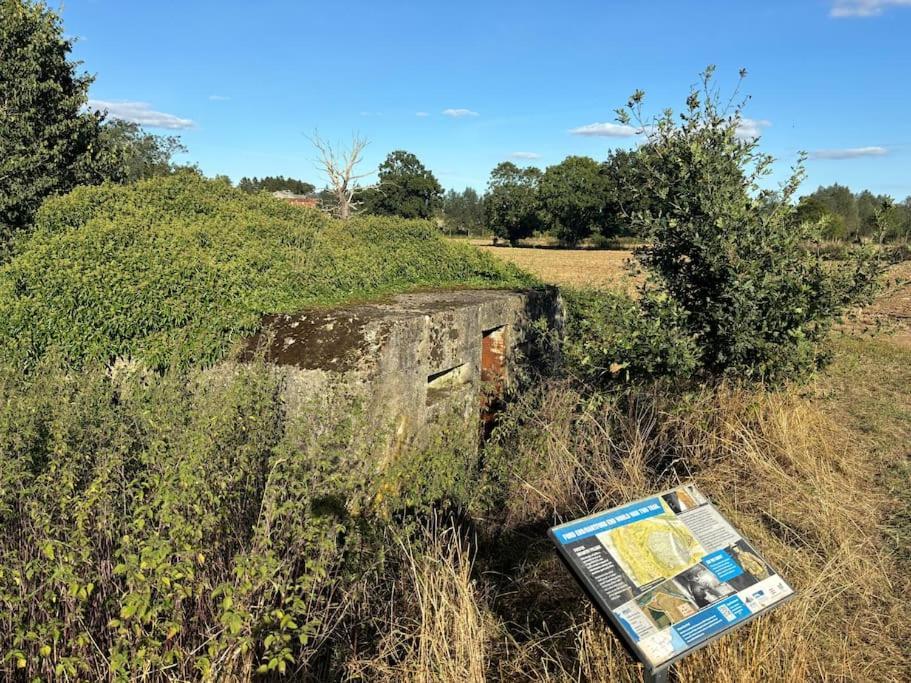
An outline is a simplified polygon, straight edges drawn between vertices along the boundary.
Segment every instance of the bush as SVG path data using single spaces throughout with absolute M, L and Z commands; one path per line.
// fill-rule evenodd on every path
M 30 679 L 249 679 L 255 671 L 290 673 L 308 664 L 344 616 L 348 597 L 366 572 L 382 565 L 384 521 L 403 509 L 426 510 L 436 502 L 460 504 L 472 489 L 477 462 L 444 438 L 400 453 L 400 466 L 381 468 L 384 440 L 372 441 L 355 405 L 319 404 L 287 416 L 282 405 L 280 377 L 265 366 L 249 363 L 230 370 L 154 373 L 133 364 L 119 364 L 111 370 L 94 366 L 73 373 L 46 357 L 29 377 L 17 371 L 0 371 L 0 679 L 9 680 L 19 671 Z
M 672 379 L 686 378 L 696 369 L 698 353 L 694 339 L 681 330 L 685 329 L 683 311 L 666 297 L 652 296 L 638 302 L 623 293 L 582 290 L 563 292 L 567 310 L 562 349 L 567 369 L 576 377 L 596 386 L 606 386 L 623 381 L 637 381 L 649 378 L 666 377 Z
M 521 272 L 465 245 L 450 244 L 427 222 L 365 217 L 341 224 L 315 211 L 291 206 L 263 195 L 251 195 L 187 172 L 125 186 L 82 188 L 46 203 L 37 216 L 34 233 L 16 245 L 12 259 L 0 268 L 0 358 L 26 368 L 55 346 L 72 367 L 90 360 L 110 361 L 114 357 L 133 357 L 159 368 L 212 362 L 223 356 L 233 340 L 256 330 L 263 314 L 296 310 L 420 287 L 449 286 L 512 286 L 531 283 Z
M 649 136 L 638 157 L 643 169 L 638 185 L 625 189 L 635 196 L 651 196 L 652 202 L 630 217 L 635 228 L 652 241 L 637 254 L 650 276 L 645 291 L 667 292 L 685 312 L 685 327 L 696 339 L 702 364 L 709 373 L 755 380 L 776 381 L 801 377 L 826 360 L 824 345 L 833 322 L 849 307 L 864 301 L 872 294 L 882 265 L 875 251 L 858 247 L 838 263 L 829 263 L 807 246 L 820 238 L 815 226 L 807 221 L 794 226 L 792 198 L 804 174 L 800 163 L 778 195 L 761 190 L 760 183 L 769 173 L 773 159 L 758 151 L 758 140 L 740 135 L 741 106 L 729 111 L 720 104 L 710 68 L 704 75 L 702 89 L 693 89 L 679 123 L 670 111 L 653 122 L 642 117 L 643 92 L 634 94 L 619 120 L 627 124 L 633 117 Z

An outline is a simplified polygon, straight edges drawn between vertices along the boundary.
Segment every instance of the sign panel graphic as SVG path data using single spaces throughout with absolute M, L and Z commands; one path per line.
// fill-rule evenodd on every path
M 688 485 L 549 529 L 549 534 L 570 570 L 637 658 L 653 670 L 660 669 L 706 643 L 793 596 L 794 591 L 693 485 Z

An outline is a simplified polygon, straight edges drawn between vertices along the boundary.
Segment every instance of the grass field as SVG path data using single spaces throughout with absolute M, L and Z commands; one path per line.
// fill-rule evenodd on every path
M 513 263 L 537 276 L 547 283 L 565 286 L 589 286 L 610 288 L 629 287 L 633 281 L 627 267 L 632 257 L 632 251 L 623 249 L 611 250 L 581 249 L 571 250 L 536 246 L 522 247 L 492 246 L 489 240 L 478 239 L 469 241 L 482 250 L 506 261 Z

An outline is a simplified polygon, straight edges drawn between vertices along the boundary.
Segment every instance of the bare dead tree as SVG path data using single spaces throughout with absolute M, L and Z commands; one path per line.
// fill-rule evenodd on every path
M 371 174 L 369 173 L 355 174 L 356 168 L 363 158 L 363 152 L 369 141 L 358 133 L 352 135 L 350 147 L 344 149 L 332 144 L 320 136 L 317 131 L 309 139 L 319 154 L 319 158 L 315 160 L 317 164 L 327 176 L 329 182 L 329 186 L 337 201 L 336 213 L 340 219 L 348 219 L 355 207 L 354 194 L 359 187 L 356 181 Z

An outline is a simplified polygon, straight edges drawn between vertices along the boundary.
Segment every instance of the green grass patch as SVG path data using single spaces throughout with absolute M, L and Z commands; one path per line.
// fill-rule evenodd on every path
M 871 451 L 883 465 L 878 477 L 878 485 L 894 500 L 893 513 L 882 529 L 889 538 L 897 560 L 903 567 L 911 568 L 911 461 L 911 368 L 908 348 L 889 336 L 882 335 L 874 337 L 844 336 L 837 339 L 835 360 L 821 382 L 825 404 L 843 425 L 847 425 L 863 447 Z

